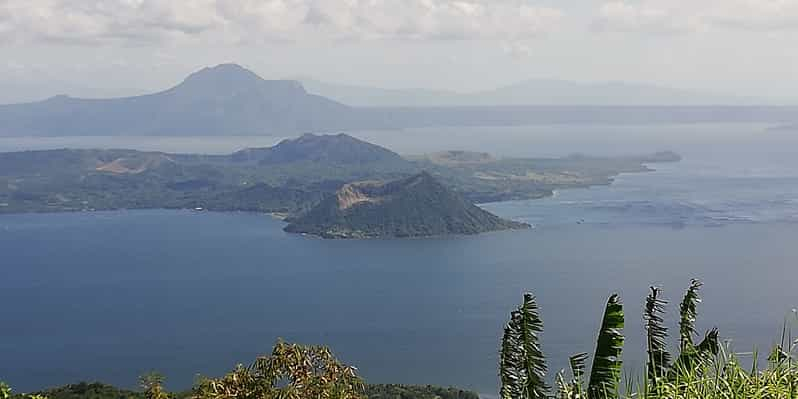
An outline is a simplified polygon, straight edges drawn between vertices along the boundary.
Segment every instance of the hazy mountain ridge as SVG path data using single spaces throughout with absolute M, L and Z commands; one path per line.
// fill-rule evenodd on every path
M 374 107 L 381 101 L 398 97 L 384 90 L 368 97 L 368 107 L 353 107 L 307 91 L 296 81 L 263 79 L 251 71 L 234 64 L 224 64 L 194 72 L 178 85 L 160 92 L 140 96 L 105 99 L 82 99 L 62 95 L 33 103 L 0 105 L 0 136 L 109 136 L 132 135 L 174 136 L 293 135 L 310 132 L 394 129 L 448 126 L 514 126 L 540 124 L 602 123 L 631 124 L 726 122 L 757 122 L 789 124 L 798 122 L 798 106 L 694 106 L 690 105 L 656 106 L 637 101 L 631 106 L 600 105 L 488 105 L 500 102 L 533 102 L 526 93 L 533 93 L 543 104 L 555 104 L 559 99 L 578 98 L 559 86 L 543 89 L 533 89 L 513 86 L 479 94 L 464 105 L 431 106 L 439 101 L 415 99 L 409 107 Z M 423 90 L 423 97 L 430 99 L 439 98 L 440 93 Z M 589 98 L 604 99 L 604 95 L 598 90 Z
M 31 103 L 45 100 L 52 97 L 58 93 L 80 98 L 107 98 L 130 97 L 145 94 L 149 91 L 136 88 L 114 87 L 92 87 L 59 81 L 51 81 L 45 79 L 41 81 L 28 81 L 0 80 L 0 105 L 6 105 L 24 103 Z M 6 79 L 12 79 L 12 77 L 6 77 Z
M 309 92 L 324 96 L 351 106 L 360 107 L 393 107 L 416 106 L 430 107 L 449 106 L 557 106 L 561 105 L 574 106 L 685 106 L 778 104 L 778 100 L 770 100 L 704 92 L 697 90 L 678 89 L 653 85 L 615 81 L 586 83 L 554 79 L 532 79 L 496 88 L 470 92 L 459 92 L 440 90 L 416 89 L 388 89 L 375 87 L 329 83 L 307 78 L 299 79 Z
M 262 79 L 252 72 L 234 64 L 224 64 L 196 72 L 174 87 L 154 94 L 110 99 L 82 99 L 65 96 L 56 96 L 40 102 L 0 106 L 0 134 L 15 135 L 225 135 L 274 134 L 348 127 L 355 118 L 354 112 L 350 107 L 316 95 L 308 94 L 299 82 L 291 81 L 270 81 Z

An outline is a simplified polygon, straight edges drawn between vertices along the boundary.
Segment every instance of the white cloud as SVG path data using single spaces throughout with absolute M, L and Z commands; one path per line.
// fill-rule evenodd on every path
M 798 29 L 798 0 L 640 0 L 636 1 L 626 0 L 615 0 L 604 3 L 599 9 L 597 17 L 593 22 L 593 27 L 598 30 L 628 32 L 634 31 L 652 33 L 674 33 L 729 29 L 767 31 Z
M 187 35 L 207 30 L 219 22 L 217 17 L 206 8 L 211 2 L 193 1 L 179 8 L 169 1 L 158 2 L 139 0 L 115 0 L 86 2 L 81 0 L 3 0 L 0 4 L 0 23 L 10 27 L 3 34 L 6 40 L 19 41 L 38 41 L 80 43 L 94 43 L 100 41 L 146 42 L 170 35 Z
M 709 17 L 712 22 L 720 26 L 753 30 L 798 30 L 798 0 L 733 0 L 733 7 L 724 7 L 718 6 Z
M 599 11 L 599 16 L 594 22 L 593 27 L 598 30 L 605 31 L 612 31 L 631 32 L 638 31 L 650 33 L 674 33 L 689 30 L 700 24 L 693 16 L 676 14 L 674 10 L 658 2 L 640 3 L 633 4 L 622 1 L 613 1 L 602 5 Z
M 556 27 L 562 17 L 562 12 L 553 8 L 538 6 L 531 0 L 228 0 L 0 0 L 0 41 L 29 42 L 41 41 L 94 44 L 101 43 L 130 44 L 199 39 L 219 41 L 226 43 L 279 40 L 297 41 L 311 40 L 432 39 L 484 39 L 510 41 L 527 39 Z

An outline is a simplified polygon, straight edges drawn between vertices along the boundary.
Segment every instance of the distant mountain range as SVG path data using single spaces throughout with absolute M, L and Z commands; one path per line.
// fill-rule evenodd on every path
M 798 123 L 798 107 L 722 105 L 695 105 L 722 102 L 723 98 L 647 86 L 619 84 L 585 85 L 559 81 L 533 81 L 481 93 L 459 94 L 420 90 L 391 90 L 327 85 L 307 81 L 309 92 L 296 80 L 264 80 L 253 72 L 234 64 L 223 64 L 193 73 L 176 86 L 154 94 L 108 99 L 83 99 L 62 95 L 32 103 L 0 105 L 0 136 L 88 136 L 147 135 L 170 136 L 233 135 L 298 135 L 302 133 L 451 126 L 505 126 L 539 124 L 584 123 L 640 124 L 716 122 L 764 122 L 778 124 Z
M 75 97 L 84 98 L 110 98 L 134 96 L 148 93 L 148 91 L 137 88 L 117 87 L 92 87 L 68 82 L 56 81 L 49 79 L 33 80 L 29 78 L 16 80 L 14 76 L 2 76 L 0 80 L 0 105 L 8 104 L 34 102 L 51 97 L 57 94 L 68 94 Z
M 529 80 L 494 89 L 464 93 L 423 89 L 389 89 L 364 86 L 335 84 L 309 79 L 298 79 L 309 92 L 330 98 L 350 106 L 365 107 L 371 106 L 388 107 L 420 106 L 425 107 L 450 106 L 521 106 L 536 105 L 549 106 L 554 105 L 577 106 L 702 106 L 725 105 L 752 105 L 775 104 L 775 100 L 768 100 L 663 87 L 652 85 L 618 82 L 583 83 L 563 80 L 543 79 Z

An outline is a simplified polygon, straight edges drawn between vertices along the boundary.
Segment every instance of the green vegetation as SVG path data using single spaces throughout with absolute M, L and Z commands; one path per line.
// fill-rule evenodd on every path
M 436 176 L 440 176 L 454 189 L 470 201 L 477 203 L 497 202 L 501 201 L 535 199 L 552 195 L 554 190 L 569 188 L 611 184 L 615 176 L 621 173 L 636 173 L 650 171 L 643 163 L 662 161 L 677 161 L 678 158 L 671 159 L 657 158 L 653 156 L 608 158 L 573 155 L 562 158 L 518 158 L 496 159 L 477 156 L 471 153 L 447 152 L 442 158 L 440 153 L 426 156 L 416 159 L 420 167 Z
M 164 392 L 161 388 L 160 393 L 153 392 L 152 387 L 142 387 L 142 391 L 136 391 L 121 389 L 107 384 L 82 382 L 42 391 L 35 395 L 40 398 L 53 399 L 150 399 L 157 395 L 163 399 L 187 399 L 195 397 L 193 391 L 175 392 L 177 393 Z M 431 386 L 415 386 L 395 384 L 366 384 L 363 392 L 365 399 L 480 399 L 476 393 L 455 388 L 447 388 Z M 0 391 L 0 399 L 27 399 L 21 395 L 12 396 L 10 390 L 7 397 L 2 396 L 2 391 Z
M 14 395 L 11 388 L 4 382 L 0 381 L 0 399 L 49 399 L 39 394 L 30 394 Z
M 547 368 L 538 335 L 543 332 L 543 323 L 539 315 L 535 297 L 525 293 L 523 303 L 512 313 L 503 335 L 499 363 L 501 382 L 500 395 L 502 399 L 537 399 L 549 397 L 550 389 L 545 382 Z M 622 334 L 624 320 L 622 305 L 616 293 L 608 299 L 600 330 L 587 390 L 583 386 L 584 362 L 588 356 L 584 353 L 576 354 L 569 359 L 572 367 L 573 381 L 568 384 L 562 383 L 563 379 L 562 375 L 558 375 L 558 396 L 568 398 L 582 398 L 586 392 L 593 398 L 616 398 L 621 371 L 621 354 L 624 338 Z
M 624 315 L 623 306 L 617 294 L 611 295 L 607 301 L 598 334 L 595 352 L 589 374 L 586 365 L 588 353 L 579 353 L 570 357 L 570 376 L 563 371 L 556 373 L 554 391 L 547 383 L 547 365 L 539 338 L 543 330 L 543 323 L 534 295 L 525 294 L 522 303 L 511 313 L 501 342 L 499 368 L 501 382 L 500 399 L 606 399 L 610 398 L 675 399 L 782 399 L 798 397 L 798 360 L 795 354 L 798 343 L 790 338 L 786 322 L 780 344 L 772 349 L 763 368 L 755 362 L 746 370 L 735 354 L 719 343 L 717 329 L 709 330 L 700 342 L 694 343 L 697 312 L 701 282 L 693 280 L 682 299 L 679 308 L 679 353 L 674 358 L 667 350 L 668 329 L 664 326 L 663 317 L 667 304 L 659 287 L 652 287 L 645 301 L 644 314 L 648 358 L 641 379 L 627 375 L 625 386 L 621 385 Z M 475 393 L 452 388 L 396 385 L 366 385 L 356 373 L 356 369 L 339 362 L 327 348 L 319 346 L 304 346 L 278 341 L 270 355 L 259 357 L 249 366 L 238 365 L 230 373 L 218 378 L 201 378 L 191 391 L 173 393 L 163 390 L 163 377 L 153 373 L 140 378 L 141 391 L 124 390 L 98 383 L 79 383 L 28 394 L 13 394 L 8 385 L 0 382 L 0 399 L 289 399 L 312 398 L 347 399 L 479 399 Z
M 543 324 L 538 313 L 538 308 L 534 296 L 525 293 L 523 302 L 516 311 L 511 312 L 510 320 L 505 329 L 500 354 L 500 376 L 502 383 L 500 394 L 503 399 L 514 398 L 544 398 L 549 388 L 544 381 L 547 368 L 539 342 L 539 335 L 543 330 Z
M 0 213 L 79 211 L 158 208 L 273 213 L 287 216 L 292 223 L 286 231 L 312 234 L 328 238 L 409 237 L 475 233 L 527 227 L 521 224 L 501 219 L 472 205 L 476 202 L 538 198 L 549 195 L 559 188 L 609 184 L 617 173 L 648 171 L 642 162 L 679 160 L 677 155 L 668 152 L 637 158 L 597 158 L 575 155 L 560 159 L 494 159 L 490 155 L 453 151 L 408 160 L 385 148 L 345 135 L 308 135 L 283 141 L 272 147 L 248 149 L 225 155 L 172 154 L 126 150 L 65 150 L 0 153 Z
M 347 182 L 365 179 L 389 179 L 406 176 L 417 171 L 414 165 L 388 150 L 349 137 L 307 135 L 295 140 L 286 140 L 269 149 L 255 149 L 224 156 L 211 156 L 187 154 L 172 154 L 126 150 L 61 150 L 0 153 L 0 213 L 77 211 L 127 209 L 167 208 L 294 213 L 304 212 Z
M 476 393 L 453 388 L 445 388 L 430 386 L 412 386 L 392 384 L 384 385 L 366 385 L 366 397 L 369 399 L 480 399 Z
M 192 397 L 200 399 L 245 398 L 309 398 L 356 399 L 364 397 L 364 382 L 357 376 L 354 368 L 343 364 L 336 360 L 328 348 L 314 346 L 310 347 L 278 342 L 270 356 L 259 357 L 251 366 L 238 365 L 233 371 L 221 378 L 203 378 L 194 388 Z M 159 399 L 154 396 L 156 389 L 147 389 L 154 394 L 148 395 L 148 399 Z
M 248 149 L 227 155 L 172 154 L 129 150 L 61 150 L 0 153 L 0 213 L 49 212 L 159 208 L 277 213 L 300 216 L 349 183 L 367 181 L 388 181 L 406 178 L 426 170 L 472 204 L 503 200 L 540 198 L 551 194 L 556 189 L 610 183 L 617 173 L 646 171 L 645 162 L 678 160 L 678 156 L 655 155 L 635 158 L 597 158 L 574 156 L 558 159 L 494 159 L 487 155 L 472 157 L 468 153 L 458 152 L 406 159 L 387 149 L 344 135 L 307 135 L 291 140 L 285 140 L 272 147 Z
M 80 383 L 67 385 L 38 392 L 37 394 L 41 395 L 49 399 L 146 399 L 144 392 L 135 391 L 120 389 L 113 386 L 95 382 L 92 383 L 82 382 Z
M 588 386 L 588 395 L 594 397 L 616 398 L 617 387 L 620 381 L 621 373 L 621 356 L 624 339 L 622 332 L 624 321 L 623 307 L 617 294 L 612 294 L 608 300 L 600 328 Z
M 475 234 L 490 231 L 525 228 L 529 225 L 502 219 L 466 201 L 459 195 L 441 184 L 426 172 L 408 178 L 386 183 L 370 182 L 347 184 L 333 196 L 328 197 L 317 206 L 302 216 L 290 219 L 285 231 L 311 234 L 327 238 L 417 237 L 456 234 Z
M 543 398 L 576 399 L 642 398 L 659 399 L 753 399 L 798 398 L 798 363 L 795 358 L 796 343 L 787 338 L 786 324 L 780 345 L 775 347 L 768 358 L 768 366 L 761 370 L 755 362 L 750 370 L 745 370 L 735 355 L 720 345 L 716 328 L 708 331 L 702 341 L 694 345 L 695 327 L 701 282 L 693 279 L 680 304 L 679 335 L 679 352 L 674 361 L 667 349 L 667 331 L 662 318 L 667 303 L 662 297 L 662 289 L 653 286 L 645 302 L 644 313 L 648 357 L 645 375 L 640 382 L 628 377 L 625 388 L 621 386 L 621 357 L 624 339 L 623 330 L 624 320 L 623 307 L 617 294 L 613 294 L 608 300 L 599 332 L 588 384 L 584 386 L 586 353 L 579 353 L 570 358 L 570 380 L 563 370 L 555 375 L 556 388 L 554 394 L 545 382 L 546 364 L 539 340 L 543 325 L 534 296 L 525 294 L 521 305 L 511 314 L 502 339 L 499 367 L 502 384 L 500 394 L 501 399 L 530 399 Z
M 164 377 L 156 373 L 149 373 L 139 379 L 140 391 L 130 391 L 99 383 L 80 383 L 46 390 L 29 395 L 12 395 L 11 389 L 0 381 L 0 399 L 296 399 L 314 398 L 337 399 L 479 399 L 475 393 L 457 389 L 428 386 L 384 385 L 366 385 L 356 373 L 356 369 L 339 362 L 328 348 L 320 346 L 305 346 L 278 341 L 270 355 L 258 357 L 250 366 L 238 365 L 229 373 L 219 378 L 201 377 L 190 391 L 171 393 L 163 389 Z

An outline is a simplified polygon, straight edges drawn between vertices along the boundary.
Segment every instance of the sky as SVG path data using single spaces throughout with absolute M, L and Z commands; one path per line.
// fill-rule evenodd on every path
M 86 89 L 108 94 L 152 91 L 171 86 L 191 72 L 210 65 L 234 61 L 270 79 L 305 77 L 332 82 L 395 88 L 424 88 L 469 91 L 490 88 L 528 79 L 550 78 L 588 82 L 623 81 L 758 97 L 798 98 L 798 0 L 259 0 L 0 0 L 0 89 L 21 97 Z

